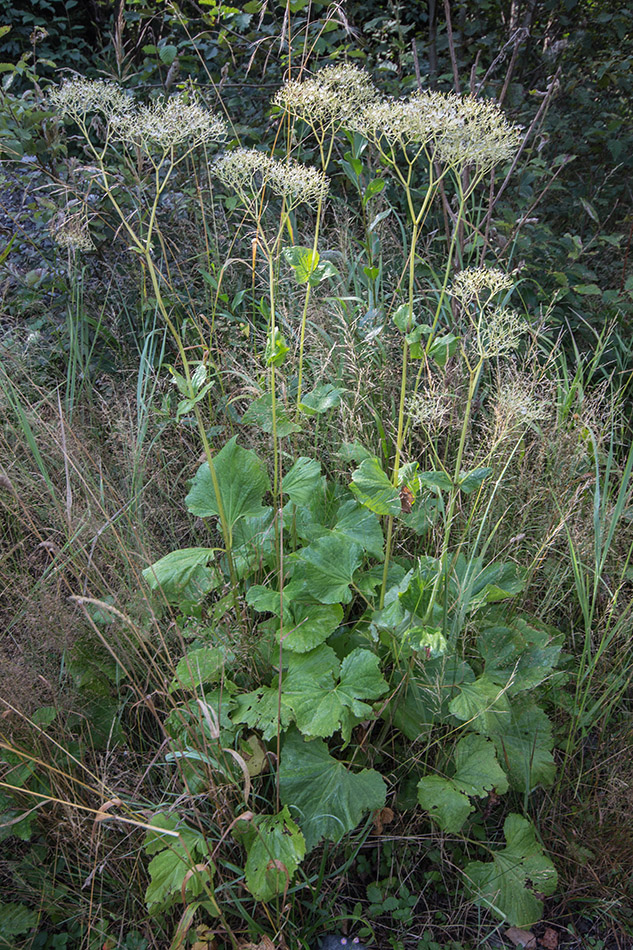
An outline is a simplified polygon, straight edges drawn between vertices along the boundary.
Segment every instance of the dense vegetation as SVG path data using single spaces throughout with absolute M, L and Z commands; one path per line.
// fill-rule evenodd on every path
M 535 937 L 543 947 L 621 947 L 633 940 L 631 767 L 633 524 L 630 408 L 633 220 L 630 187 L 631 10 L 598 2 L 374 3 L 201 4 L 3 0 L 1 101 L 3 306 L 0 339 L 1 701 L 0 722 L 0 946 L 32 948 L 311 948 L 329 931 L 358 936 L 367 947 L 472 950 Z

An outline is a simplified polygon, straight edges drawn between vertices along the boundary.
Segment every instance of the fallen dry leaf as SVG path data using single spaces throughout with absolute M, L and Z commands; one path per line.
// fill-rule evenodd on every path
M 532 932 L 523 930 L 516 927 L 512 927 L 505 931 L 505 936 L 512 942 L 515 947 L 521 947 L 526 949 L 524 950 L 536 950 L 536 938 Z
M 392 809 L 388 807 L 383 807 L 382 809 L 375 811 L 372 817 L 374 828 L 373 834 L 382 835 L 384 826 L 388 825 L 394 820 L 394 813 Z
M 547 950 L 557 950 L 558 946 L 558 933 L 552 928 L 548 927 L 539 939 L 539 944 Z

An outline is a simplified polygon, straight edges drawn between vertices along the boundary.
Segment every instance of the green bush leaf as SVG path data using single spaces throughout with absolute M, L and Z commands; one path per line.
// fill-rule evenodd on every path
M 397 515 L 401 510 L 401 503 L 398 489 L 394 487 L 386 474 L 382 469 L 377 458 L 373 456 L 362 461 L 358 469 L 353 473 L 350 488 L 360 503 L 378 515 Z
M 214 466 L 220 489 L 220 493 L 228 525 L 230 530 L 239 519 L 249 516 L 259 516 L 263 514 L 262 501 L 264 493 L 270 488 L 269 478 L 264 465 L 254 452 L 243 448 L 237 444 L 235 435 L 215 456 Z M 191 489 L 185 500 L 188 509 L 193 515 L 204 518 L 218 515 L 217 503 L 208 465 L 205 461 L 199 469 L 193 480 Z
M 384 553 L 384 541 L 382 529 L 376 515 L 354 500 L 348 500 L 338 509 L 335 530 L 338 535 L 344 535 L 353 542 L 360 545 L 366 552 L 381 560 Z
M 291 266 L 295 273 L 296 282 L 300 285 L 308 283 L 310 277 L 315 271 L 319 263 L 320 257 L 318 252 L 309 247 L 297 246 L 282 249 L 282 254 L 286 262 Z
M 279 708 L 279 696 L 277 687 L 262 686 L 251 692 L 235 697 L 235 710 L 230 717 L 236 723 L 245 723 L 251 728 L 260 730 L 264 740 L 268 741 L 277 735 Z M 292 713 L 282 696 L 280 729 L 286 729 L 294 719 Z
M 474 730 L 488 736 L 496 729 L 503 730 L 504 726 L 510 721 L 510 705 L 507 695 L 500 687 L 484 674 L 472 683 L 461 683 L 459 694 L 451 701 L 449 708 L 451 713 L 458 719 L 469 723 Z
M 325 604 L 350 603 L 351 593 L 349 589 L 354 572 L 362 562 L 362 550 L 359 545 L 352 543 L 344 535 L 334 532 L 330 533 L 318 539 L 292 556 L 295 564 L 294 577 L 298 582 L 302 582 L 311 595 L 318 601 Z
M 248 854 L 245 868 L 246 886 L 257 901 L 267 901 L 285 892 L 305 854 L 306 848 L 305 841 L 297 825 L 292 819 L 286 806 L 279 814 L 272 816 L 257 816 L 248 824 L 245 832 L 240 835 L 240 823 L 236 824 L 235 837 L 242 837 Z
M 485 479 L 489 477 L 492 473 L 493 469 L 489 467 L 481 467 L 462 474 L 461 472 L 458 484 L 461 491 L 465 494 L 469 494 L 480 487 Z
M 527 820 L 515 814 L 510 814 L 504 824 L 504 833 L 507 844 L 505 848 L 494 853 L 491 863 L 471 862 L 463 870 L 468 887 L 478 904 L 487 907 L 511 925 L 523 928 L 530 927 L 541 919 L 543 907 L 542 901 L 536 897 L 534 892 L 551 895 L 557 886 L 556 870 L 536 839 L 534 828 Z
M 17 945 L 12 938 L 19 935 L 24 934 L 37 924 L 39 916 L 37 911 L 29 910 L 25 905 L 16 903 L 0 903 L 0 947 L 12 948 Z
M 557 663 L 562 644 L 562 636 L 543 627 L 535 627 L 535 621 L 528 621 L 519 615 L 506 623 L 493 623 L 483 628 L 478 637 L 478 649 L 485 666 L 486 674 L 501 685 L 508 685 L 508 691 L 510 695 L 523 690 L 531 689 L 540 684 L 548 675 Z
M 323 839 L 336 842 L 356 827 L 364 815 L 383 806 L 386 798 L 386 786 L 382 777 L 374 770 L 366 769 L 354 774 L 330 755 L 324 742 L 319 739 L 306 741 L 293 729 L 285 738 L 280 765 L 280 787 L 282 801 L 296 817 L 304 835 L 308 853 Z
M 299 601 L 290 604 L 288 615 L 284 621 L 283 638 L 283 648 L 296 653 L 305 653 L 314 649 L 326 640 L 340 624 L 343 618 L 343 610 L 340 604 L 307 603 Z M 279 643 L 280 632 L 278 629 L 276 636 Z
M 152 590 L 160 590 L 168 601 L 179 601 L 183 599 L 198 600 L 216 585 L 217 579 L 213 571 L 206 566 L 217 550 L 213 548 L 192 547 L 174 551 L 168 554 L 142 572 L 144 578 Z
M 550 786 L 555 778 L 556 766 L 551 751 L 553 747 L 552 726 L 545 712 L 537 706 L 527 694 L 521 694 L 512 700 L 511 716 L 507 717 L 498 717 L 488 734 L 496 746 L 499 760 L 507 771 L 511 786 L 519 792 L 530 793 L 537 785 Z

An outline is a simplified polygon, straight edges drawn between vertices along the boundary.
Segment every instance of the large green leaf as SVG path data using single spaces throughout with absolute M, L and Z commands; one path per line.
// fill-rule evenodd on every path
M 344 535 L 354 542 L 358 544 L 368 553 L 379 559 L 383 558 L 384 539 L 380 523 L 375 514 L 353 500 L 349 500 L 342 505 L 337 513 L 336 530 L 337 534 Z
M 306 736 L 328 737 L 341 727 L 344 740 L 349 741 L 352 723 L 373 716 L 372 708 L 365 700 L 375 700 L 385 693 L 388 687 L 380 672 L 378 658 L 368 650 L 357 648 L 346 657 L 339 669 L 339 662 L 331 647 L 322 646 L 306 655 L 290 656 L 288 664 L 288 671 L 283 680 L 283 701 L 293 710 L 299 730 Z
M 149 822 L 157 831 L 148 831 L 144 845 L 146 853 L 155 855 L 149 863 L 150 882 L 146 890 L 145 899 L 149 913 L 163 909 L 181 899 L 181 890 L 186 876 L 185 894 L 189 900 L 203 894 L 210 885 L 211 865 L 205 866 L 204 870 L 196 869 L 196 865 L 201 864 L 207 854 L 207 846 L 203 834 L 179 821 L 175 817 L 158 814 Z M 162 829 L 178 832 L 178 837 L 159 833 Z
M 283 492 L 289 496 L 291 502 L 296 505 L 308 505 L 312 497 L 321 488 L 321 466 L 318 461 L 304 457 L 299 457 L 288 472 L 283 478 L 282 487 Z
M 296 823 L 292 820 L 288 808 L 284 807 L 279 814 L 272 816 L 257 816 L 246 825 L 246 830 L 242 833 L 239 822 L 235 828 L 235 835 L 242 838 L 248 854 L 245 869 L 246 886 L 257 901 L 267 901 L 285 892 L 305 854 L 306 848 L 304 839 Z
M 351 593 L 349 589 L 354 572 L 362 562 L 362 550 L 359 545 L 353 543 L 344 535 L 334 532 L 330 533 L 316 540 L 292 556 L 295 563 L 294 578 L 303 583 L 311 595 L 320 602 L 325 604 L 348 603 L 351 599 Z
M 383 711 L 382 716 L 386 721 L 390 722 L 412 741 L 416 741 L 427 734 L 435 723 L 446 719 L 451 698 L 454 697 L 461 685 L 474 680 L 474 673 L 468 664 L 454 656 L 442 656 L 428 661 L 422 666 L 417 666 L 413 675 L 403 672 L 404 685 L 399 689 Z
M 324 642 L 339 625 L 343 618 L 343 610 L 340 604 L 329 604 L 293 602 L 289 608 L 287 617 L 284 622 L 283 639 L 283 648 L 298 653 L 305 653 L 312 650 Z M 277 633 L 278 643 L 280 636 L 279 629 Z
M 249 727 L 260 730 L 264 740 L 269 740 L 277 735 L 279 711 L 281 711 L 281 721 L 280 728 L 285 729 L 292 721 L 292 712 L 282 698 L 281 710 L 279 706 L 279 695 L 277 687 L 262 686 L 251 692 L 237 696 L 235 700 L 235 709 L 231 717 L 235 723 L 246 723 Z
M 25 905 L 16 903 L 0 903 L 0 948 L 15 948 L 18 944 L 13 938 L 26 932 L 37 925 L 39 917 L 37 910 L 29 910 Z M 28 945 L 32 945 L 29 940 Z
M 364 769 L 358 773 L 350 772 L 342 762 L 336 760 L 330 755 L 324 742 L 319 739 L 306 741 L 293 729 L 285 738 L 280 765 L 280 788 L 282 801 L 296 817 L 305 837 L 307 851 L 311 850 L 324 838 L 335 842 L 354 829 L 366 813 L 383 807 L 386 797 L 386 784 L 375 770 Z
M 377 458 L 373 456 L 362 461 L 358 469 L 353 472 L 350 488 L 360 503 L 378 515 L 396 515 L 400 512 L 402 507 L 399 493 L 381 467 Z
M 314 390 L 302 397 L 300 404 L 300 408 L 305 414 L 310 416 L 323 414 L 333 408 L 340 405 L 342 390 L 328 383 L 315 388 Z
M 511 785 L 515 789 L 522 792 L 530 792 L 538 785 L 548 786 L 554 781 L 556 766 L 551 752 L 553 745 L 552 726 L 545 712 L 536 705 L 528 695 L 522 694 L 513 698 L 510 717 L 498 719 L 488 734 L 495 744 L 500 762 L 508 773 Z
M 451 713 L 460 720 L 471 724 L 472 729 L 488 737 L 496 729 L 503 730 L 510 720 L 510 704 L 507 696 L 501 688 L 484 674 L 472 683 L 463 683 L 460 688 L 460 692 L 451 702 L 449 708 Z
M 263 463 L 252 450 L 245 449 L 238 445 L 235 435 L 220 451 L 213 459 L 225 516 L 230 530 L 238 520 L 250 516 L 263 516 L 262 501 L 264 494 L 270 487 L 269 478 Z M 199 469 L 193 480 L 191 489 L 185 500 L 188 510 L 194 515 L 200 517 L 209 517 L 218 515 L 218 506 L 208 465 L 205 461 Z
M 190 650 L 178 663 L 175 675 L 169 687 L 169 692 L 172 693 L 180 689 L 197 690 L 204 684 L 212 683 L 220 679 L 226 660 L 234 658 L 222 647 L 205 647 Z
M 544 854 L 530 822 L 516 814 L 510 814 L 504 824 L 504 833 L 507 843 L 505 848 L 494 853 L 491 863 L 471 862 L 463 869 L 467 884 L 478 904 L 491 908 L 495 914 L 514 926 L 523 928 L 530 927 L 541 919 L 543 904 L 534 892 L 550 896 L 557 886 L 557 875 L 553 864 Z
M 183 599 L 192 600 L 199 599 L 216 585 L 218 580 L 212 569 L 207 566 L 216 551 L 212 548 L 193 547 L 176 550 L 168 554 L 143 571 L 143 576 L 152 590 L 160 590 L 167 600 L 177 602 Z
M 490 624 L 483 628 L 478 638 L 479 653 L 485 664 L 485 671 L 489 677 L 502 685 L 508 684 L 508 691 L 510 695 L 523 690 L 532 689 L 543 681 L 557 663 L 562 644 L 561 636 L 544 627 L 535 626 L 535 621 L 528 622 L 525 618 L 518 616 L 506 622 Z
M 266 393 L 251 403 L 241 419 L 242 423 L 256 426 L 268 434 L 273 433 L 272 393 Z M 277 438 L 283 438 L 293 433 L 301 431 L 301 427 L 293 422 L 281 403 L 277 402 L 275 408 L 275 421 Z
M 443 830 L 449 833 L 459 832 L 465 820 L 474 809 L 469 800 L 473 797 L 484 797 L 492 790 L 502 794 L 508 790 L 508 780 L 497 761 L 493 744 L 482 736 L 471 734 L 462 738 L 456 747 L 455 754 L 456 771 L 452 779 L 435 776 L 424 776 L 418 784 L 418 801 L 438 823 Z

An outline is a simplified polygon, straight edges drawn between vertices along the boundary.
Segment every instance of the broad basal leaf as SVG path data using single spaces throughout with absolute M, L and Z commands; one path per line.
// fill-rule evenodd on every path
M 305 841 L 296 823 L 292 820 L 288 808 L 284 807 L 280 813 L 274 816 L 257 816 L 249 823 L 243 838 L 248 854 L 245 868 L 246 886 L 257 901 L 268 901 L 286 891 L 306 851 Z M 236 837 L 239 837 L 239 822 L 236 828 Z
M 471 734 L 462 738 L 456 747 L 455 754 L 456 771 L 452 779 L 435 776 L 423 777 L 418 784 L 418 801 L 438 823 L 443 830 L 449 833 L 459 832 L 465 820 L 474 809 L 469 800 L 473 797 L 485 797 L 492 789 L 501 794 L 508 790 L 507 778 L 497 761 L 493 744 L 482 736 Z
M 235 711 L 230 715 L 235 723 L 245 723 L 250 727 L 260 730 L 264 740 L 269 740 L 278 734 L 279 697 L 278 688 L 263 686 L 252 692 L 240 695 L 235 698 Z M 285 729 L 292 721 L 292 712 L 284 702 L 282 695 L 281 712 L 281 729 Z
M 269 481 L 265 466 L 253 451 L 238 446 L 235 435 L 217 454 L 213 460 L 225 516 L 230 529 L 239 519 L 249 516 L 259 516 L 263 514 L 262 501 L 264 494 L 270 487 Z M 209 517 L 218 515 L 217 501 L 208 465 L 205 461 L 199 469 L 193 480 L 191 489 L 185 500 L 188 510 L 194 515 L 200 517 Z
M 386 797 L 386 785 L 380 774 L 367 768 L 355 774 L 330 755 L 324 742 L 319 739 L 306 741 L 293 729 L 287 736 L 283 747 L 280 766 L 280 787 L 282 800 L 296 819 L 305 837 L 307 851 L 312 850 L 323 838 L 337 842 L 347 833 L 353 830 L 367 813 L 383 807 Z
M 378 459 L 373 456 L 362 461 L 358 469 L 353 473 L 350 488 L 360 503 L 378 515 L 397 515 L 401 510 L 402 506 L 398 489 L 394 487 L 386 474 L 381 467 Z
M 499 761 L 506 770 L 513 788 L 522 792 L 530 792 L 538 785 L 548 786 L 554 781 L 556 767 L 551 751 L 553 747 L 552 726 L 545 712 L 536 705 L 528 695 L 523 694 L 513 698 L 510 718 L 498 719 L 488 734 L 496 746 Z
M 176 669 L 176 673 L 169 687 L 169 692 L 172 693 L 180 689 L 197 690 L 204 684 L 215 682 L 220 679 L 225 663 L 234 657 L 223 648 L 219 647 L 204 647 L 191 650 L 180 660 Z
M 537 621 L 529 621 L 519 615 L 506 622 L 487 625 L 481 632 L 478 638 L 478 650 L 485 664 L 485 670 L 488 676 L 503 685 L 507 684 L 510 695 L 523 690 L 532 689 L 543 681 L 557 663 L 562 644 L 561 636 L 543 627 L 536 626 Z
M 243 424 L 256 426 L 266 433 L 273 434 L 272 393 L 266 393 L 251 403 L 241 419 Z M 283 438 L 295 432 L 301 431 L 301 427 L 292 421 L 283 406 L 277 401 L 275 416 L 276 433 L 278 438 Z
M 468 886 L 478 904 L 491 908 L 495 914 L 513 926 L 524 928 L 530 927 L 542 918 L 543 903 L 534 893 L 551 895 L 557 886 L 557 874 L 550 860 L 544 854 L 530 822 L 516 814 L 510 814 L 504 824 L 504 833 L 507 843 L 505 848 L 495 853 L 491 862 L 472 862 L 465 867 L 464 874 Z
M 381 560 L 383 555 L 384 540 L 381 525 L 376 515 L 355 501 L 350 500 L 342 504 L 338 512 L 335 529 L 337 534 L 345 536 L 355 543 L 360 545 L 366 552 Z
M 343 618 L 343 610 L 340 604 L 329 604 L 293 602 L 289 607 L 284 623 L 283 636 L 283 648 L 296 653 L 305 653 L 314 649 L 325 641 L 339 625 Z M 276 634 L 278 643 L 280 636 L 279 629 Z
M 292 556 L 295 563 L 294 578 L 304 583 L 305 587 L 316 600 L 324 604 L 347 603 L 351 600 L 351 593 L 349 589 L 354 572 L 362 562 L 362 549 L 356 544 L 350 542 L 348 538 L 336 532 L 332 532 L 318 539 Z
M 157 829 L 147 833 L 144 846 L 146 853 L 155 855 L 150 862 L 148 868 L 151 879 L 146 891 L 145 900 L 150 913 L 166 908 L 177 901 L 181 901 L 181 890 L 186 877 L 185 893 L 188 900 L 200 896 L 211 884 L 211 866 L 205 865 L 204 870 L 195 868 L 197 864 L 202 865 L 207 854 L 207 845 L 201 833 L 172 817 L 159 814 L 152 819 L 150 824 Z M 161 829 L 178 832 L 178 837 L 159 833 Z
M 168 601 L 197 600 L 210 591 L 218 581 L 217 575 L 207 566 L 216 551 L 212 548 L 193 547 L 176 550 L 168 554 L 143 571 L 143 576 L 152 590 L 160 590 Z
M 323 384 L 302 397 L 300 404 L 300 408 L 307 416 L 316 415 L 321 415 L 340 404 L 342 391 L 331 384 Z
M 321 488 L 321 466 L 318 461 L 304 457 L 299 457 L 283 479 L 282 486 L 283 493 L 289 496 L 291 502 L 296 505 L 309 505 L 311 498 Z
M 488 736 L 496 729 L 503 730 L 510 720 L 510 704 L 507 696 L 501 688 L 484 674 L 474 682 L 462 684 L 459 693 L 451 702 L 449 707 L 450 711 L 457 719 L 470 724 L 473 729 L 482 734 Z

